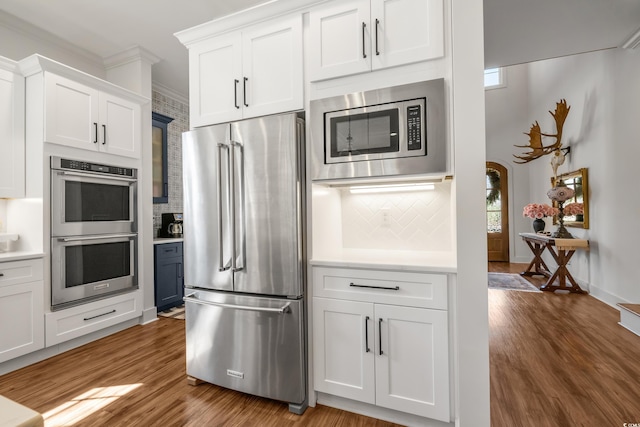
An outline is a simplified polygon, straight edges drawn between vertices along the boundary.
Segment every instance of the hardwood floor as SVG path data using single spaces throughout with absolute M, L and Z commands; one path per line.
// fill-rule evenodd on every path
M 139 427 L 202 426 L 364 426 L 387 427 L 393 424 L 320 405 L 307 409 L 303 416 L 292 415 L 285 404 L 236 392 L 206 383 L 195 387 L 187 384 L 185 368 L 184 321 L 160 317 L 158 321 L 144 326 L 135 326 L 119 333 L 0 377 L 0 394 L 46 415 L 46 427 L 67 425 L 82 426 Z M 77 423 L 67 423 L 76 418 Z
M 491 418 L 493 427 L 619 426 L 640 421 L 640 338 L 618 325 L 618 311 L 587 295 L 491 290 L 489 294 L 491 392 Z M 302 417 L 290 414 L 285 404 L 234 392 L 207 383 L 194 387 L 187 385 L 184 363 L 184 322 L 174 319 L 160 318 L 157 322 L 135 327 L 12 373 L 0 377 L 0 394 L 43 413 L 49 413 L 47 426 L 65 425 L 65 417 L 78 420 L 73 426 L 377 426 L 394 426 L 389 423 L 322 406 L 308 409 Z M 520 272 L 527 266 L 522 264 L 490 263 L 490 271 Z M 540 287 L 542 278 L 532 278 L 531 282 Z
M 618 311 L 588 295 L 507 291 L 489 289 L 489 299 L 491 419 L 493 427 L 520 426 L 552 427 L 565 426 L 621 426 L 625 423 L 640 423 L 640 338 L 617 324 L 619 317 Z M 490 271 L 517 273 L 526 269 L 526 264 L 489 263 Z M 544 283 L 543 278 L 526 278 L 539 287 Z

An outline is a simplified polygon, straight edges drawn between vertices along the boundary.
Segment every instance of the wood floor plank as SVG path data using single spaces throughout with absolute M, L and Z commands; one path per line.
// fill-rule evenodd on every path
M 205 383 L 197 386 L 188 385 L 185 368 L 184 320 L 160 318 L 155 322 L 142 326 L 137 326 L 38 363 L 0 377 L 0 394 L 42 413 L 46 413 L 67 404 L 78 407 L 85 405 L 96 410 L 74 425 L 79 426 L 193 426 L 259 426 L 263 427 L 298 426 L 355 426 L 392 427 L 394 424 L 319 405 L 315 408 L 310 408 L 301 416 L 290 413 L 286 404 L 233 391 Z M 81 400 L 77 397 L 101 387 L 109 394 L 110 387 L 120 388 L 127 385 L 139 385 L 130 391 L 105 405 L 109 399 L 100 399 L 100 394 Z
M 619 426 L 640 421 L 640 337 L 617 325 L 620 312 L 587 295 L 508 291 L 489 289 L 491 423 L 493 427 Z M 278 427 L 283 426 L 386 427 L 392 424 L 320 405 L 308 409 L 303 416 L 292 415 L 285 404 L 224 389 L 210 384 L 188 386 L 185 369 L 184 322 L 176 319 L 160 318 L 157 322 L 131 328 L 114 335 L 0 377 L 0 394 L 43 413 L 54 410 L 64 404 L 83 405 L 96 409 L 75 426 L 252 426 Z M 112 387 L 127 386 L 132 386 L 127 393 L 108 402 L 98 394 L 81 400 L 79 396 L 99 388 L 104 393 L 114 393 Z M 518 273 L 526 268 L 526 264 L 490 263 L 490 271 Z M 538 287 L 545 282 L 543 277 L 526 278 Z

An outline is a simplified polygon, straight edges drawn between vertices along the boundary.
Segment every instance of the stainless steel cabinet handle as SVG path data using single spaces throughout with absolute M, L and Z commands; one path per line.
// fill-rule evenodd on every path
M 106 125 L 104 124 L 102 125 L 103 131 L 103 140 L 102 145 L 106 145 L 107 141 Z
M 383 319 L 381 318 L 379 318 L 378 333 L 379 331 L 379 355 L 383 355 L 382 344 L 382 325 Z
M 365 41 L 365 37 L 366 23 L 364 22 L 362 22 L 362 50 L 363 58 L 367 58 L 366 51 Z
M 234 79 L 234 105 L 236 109 L 240 109 L 240 107 L 237 102 L 237 93 L 239 81 L 238 79 Z
M 243 90 L 243 97 L 244 105 L 245 107 L 249 107 L 249 105 L 247 102 L 247 84 L 248 78 L 246 77 L 244 77 Z
M 378 36 L 379 24 L 381 22 L 377 19 L 375 21 L 375 45 L 376 55 L 380 55 L 378 43 Z
M 371 317 L 367 316 L 365 318 L 365 350 L 367 353 L 370 352 L 369 344 L 368 339 L 369 334 L 368 327 L 368 323 Z
M 84 321 L 92 320 L 93 319 L 104 316 L 115 313 L 117 311 L 114 309 L 110 311 L 109 312 L 97 315 L 91 317 L 83 318 Z
M 99 240 L 103 240 L 115 238 L 126 238 L 135 237 L 137 234 L 114 234 L 110 235 L 100 235 L 94 236 L 72 237 L 58 238 L 58 241 L 67 242 L 82 241 Z
M 222 148 L 227 148 L 226 144 L 217 143 L 218 155 L 218 162 L 217 167 L 218 171 L 217 188 L 217 195 L 216 200 L 218 215 L 218 228 L 219 260 L 219 271 L 226 271 L 229 267 L 224 265 L 224 260 L 223 251 L 224 247 L 222 215 L 222 159 Z
M 391 287 L 376 286 L 370 285 L 360 285 L 352 282 L 348 285 L 351 287 L 364 288 L 376 289 L 387 290 L 394 290 L 396 291 L 400 289 L 399 286 Z
M 102 178 L 90 173 L 83 173 L 67 171 L 60 171 L 56 174 L 66 176 L 72 176 L 84 178 Z M 132 178 L 120 177 L 110 176 L 106 179 L 110 180 L 130 182 L 131 183 L 137 182 L 137 178 Z
M 94 144 L 97 144 L 98 140 L 98 126 L 97 122 L 94 122 L 94 136 L 95 134 Z
M 208 305 L 218 307 L 226 308 L 249 311 L 275 313 L 280 314 L 284 314 L 290 312 L 290 303 L 286 303 L 284 306 L 276 308 L 262 307 L 248 306 L 206 301 L 196 298 L 192 295 L 184 296 L 183 301 L 190 302 L 202 305 Z

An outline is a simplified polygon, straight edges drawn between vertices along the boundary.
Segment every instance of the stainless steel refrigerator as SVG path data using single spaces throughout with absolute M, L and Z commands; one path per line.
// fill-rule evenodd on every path
M 292 113 L 200 128 L 183 134 L 184 244 L 186 325 L 186 367 L 188 376 L 228 388 L 289 403 L 290 412 L 303 413 L 307 406 L 306 379 L 306 342 L 304 221 L 304 121 Z

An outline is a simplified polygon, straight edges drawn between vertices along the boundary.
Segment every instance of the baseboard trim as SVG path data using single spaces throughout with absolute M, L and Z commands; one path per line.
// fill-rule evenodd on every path
M 143 310 L 140 324 L 145 325 L 154 321 L 158 320 L 157 313 L 157 308 L 158 307 L 154 306 L 153 307 L 146 309 Z
M 629 303 L 629 302 L 594 285 L 590 284 L 588 287 L 589 291 L 589 295 L 610 306 L 614 308 L 619 311 L 621 309 L 616 305 L 619 303 Z M 581 280 L 579 283 L 582 286 Z
M 403 425 L 410 427 L 454 427 L 454 422 L 449 423 L 392 410 L 361 402 L 319 392 L 317 394 L 317 404 L 331 407 L 390 422 Z

